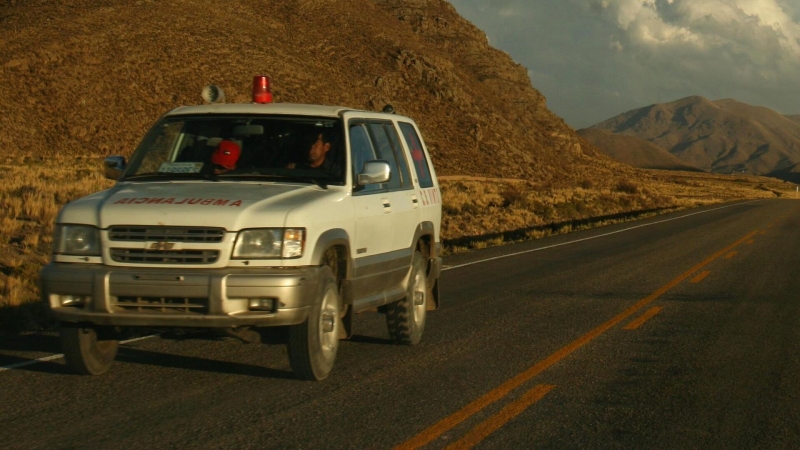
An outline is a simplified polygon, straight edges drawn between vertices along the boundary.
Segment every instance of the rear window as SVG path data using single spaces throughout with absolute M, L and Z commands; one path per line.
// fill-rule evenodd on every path
M 421 140 L 412 124 L 400 122 L 401 131 L 406 144 L 410 151 L 413 165 L 417 175 L 421 188 L 429 188 L 434 186 L 433 181 L 424 150 L 421 144 Z

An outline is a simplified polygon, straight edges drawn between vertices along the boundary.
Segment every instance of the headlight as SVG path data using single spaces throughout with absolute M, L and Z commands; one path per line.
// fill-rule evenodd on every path
M 100 256 L 100 245 L 99 230 L 95 227 L 83 225 L 57 225 L 55 229 L 54 244 L 54 253 L 59 254 L 89 256 Z
M 303 229 L 284 229 L 259 229 L 243 230 L 238 234 L 232 257 L 236 259 L 251 259 L 297 258 L 302 256 L 304 248 L 304 242 L 305 234 Z

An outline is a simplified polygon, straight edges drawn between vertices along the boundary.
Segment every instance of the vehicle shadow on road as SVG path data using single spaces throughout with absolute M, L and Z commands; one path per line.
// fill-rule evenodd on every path
M 37 358 L 61 353 L 61 344 L 58 336 L 54 334 L 30 334 L 28 335 L 0 335 L 0 367 L 5 367 L 26 362 L 35 360 Z
M 123 346 L 120 346 L 116 361 L 126 363 L 229 374 L 280 379 L 294 379 L 293 372 L 255 365 L 162 353 Z M 0 367 L 9 367 L 15 370 L 55 374 L 71 374 L 61 358 L 51 361 L 37 361 L 37 358 L 62 354 L 61 344 L 58 335 L 33 334 L 22 336 L 0 336 Z
M 261 366 L 226 361 L 222 361 L 154 352 L 144 350 L 120 347 L 115 363 L 129 363 L 147 366 L 152 366 L 235 375 L 239 375 L 263 378 L 284 379 L 294 379 L 293 372 Z M 0 354 L 0 366 L 12 366 L 18 364 L 24 365 L 13 370 L 42 373 L 66 375 L 73 375 L 61 359 L 54 361 L 40 361 L 30 365 L 23 364 L 34 361 L 33 359 Z M 116 369 L 112 367 L 112 371 Z
M 41 373 L 63 375 L 67 375 L 71 374 L 61 358 L 53 361 L 36 361 L 35 359 L 2 355 L 2 362 L 0 366 L 5 367 L 9 367 L 14 371 L 19 371 Z M 21 365 L 18 367 L 14 367 L 17 365 Z
M 162 353 L 139 349 L 121 347 L 115 361 L 152 366 L 228 374 L 283 379 L 294 379 L 293 372 L 261 366 L 225 361 Z
M 59 336 L 55 333 L 52 334 L 34 334 L 11 336 L 0 335 L 0 352 L 7 351 L 29 351 L 36 352 L 61 353 L 61 346 Z M 0 358 L 0 365 L 2 365 L 2 361 Z M 1 359 L 3 354 L 0 354 Z
M 389 339 L 370 336 L 359 335 L 355 335 L 346 341 L 350 342 L 368 344 L 372 344 L 391 345 L 394 343 Z

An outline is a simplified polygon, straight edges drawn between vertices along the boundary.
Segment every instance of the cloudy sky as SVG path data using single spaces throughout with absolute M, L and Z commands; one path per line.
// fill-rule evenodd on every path
M 800 0 L 450 0 L 460 14 L 485 31 L 492 45 L 504 51 L 529 70 L 533 86 L 546 96 L 549 108 L 576 129 L 590 126 L 618 114 L 655 103 L 668 102 L 692 95 L 700 95 L 712 100 L 731 98 L 754 105 L 766 106 L 784 114 L 800 114 Z

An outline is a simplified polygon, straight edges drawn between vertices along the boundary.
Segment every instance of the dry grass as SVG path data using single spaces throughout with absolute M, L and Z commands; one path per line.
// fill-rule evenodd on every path
M 22 156 L 15 159 L 7 159 L 0 167 L 0 306 L 17 306 L 24 303 L 37 301 L 39 296 L 37 285 L 39 271 L 48 260 L 51 249 L 53 229 L 59 208 L 69 201 L 109 187 L 114 183 L 102 177 L 100 160 L 94 159 L 57 157 L 44 159 Z
M 793 198 L 797 195 L 795 184 L 768 177 L 719 175 L 713 174 L 648 170 L 641 179 L 619 181 L 611 188 L 597 187 L 605 185 L 599 180 L 584 179 L 577 187 L 555 187 L 551 185 L 539 185 L 521 180 L 498 180 L 446 177 L 441 181 L 444 205 L 442 235 L 447 253 L 456 253 L 521 240 L 535 239 L 623 221 L 634 220 L 666 212 L 739 199 L 758 198 Z
M 542 189 L 519 183 L 498 183 L 492 184 L 474 181 L 444 181 L 442 185 L 444 212 L 442 235 L 444 239 L 457 239 L 467 236 L 480 236 L 485 234 L 509 231 L 636 211 L 694 206 L 695 202 L 664 195 L 650 190 L 637 188 L 636 194 L 627 188 L 623 191 L 606 189 L 562 188 L 556 189 L 552 188 Z
M 2 282 L 2 288 L 0 292 L 2 292 L 1 306 L 20 306 L 23 302 L 23 282 L 17 278 L 12 276 L 13 277 L 6 277 Z

